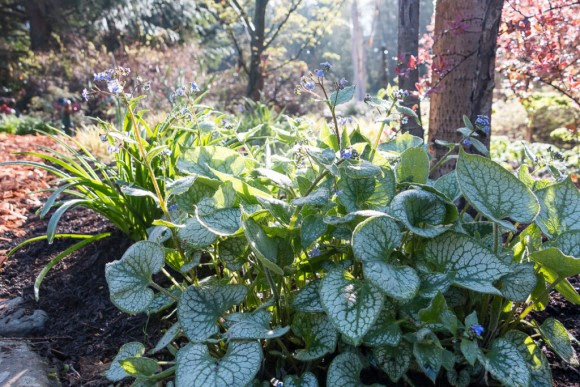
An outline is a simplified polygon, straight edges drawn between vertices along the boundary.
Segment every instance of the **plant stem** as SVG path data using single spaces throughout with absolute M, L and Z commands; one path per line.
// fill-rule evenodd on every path
M 441 165 L 447 161 L 447 157 L 454 151 L 457 145 L 458 144 L 454 144 L 444 156 L 439 160 L 437 162 L 430 170 L 429 172 L 429 176 L 433 174 Z
M 150 282 L 149 285 L 165 295 L 171 298 L 176 301 L 179 301 L 179 297 L 170 292 L 156 283 L 154 282 Z
M 542 292 L 540 296 L 537 297 L 535 301 L 534 301 L 524 309 L 524 310 L 518 317 L 516 321 L 517 322 L 519 322 L 525 318 L 533 309 L 536 304 L 545 296 L 550 293 L 550 291 L 554 289 L 556 285 L 564 279 L 564 278 L 558 276 L 555 281 L 551 283 L 549 287 L 548 287 Z
M 325 97 L 327 105 L 329 108 L 332 116 L 335 129 L 335 133 L 338 141 L 339 150 L 340 149 L 341 143 L 340 134 L 338 125 L 335 113 L 335 106 L 332 105 L 330 101 L 324 86 L 324 81 L 323 78 L 320 84 L 321 88 Z M 336 95 L 338 98 L 338 89 Z
M 176 370 L 176 366 L 173 366 L 169 368 L 154 375 L 153 375 L 148 379 L 152 381 L 157 381 L 162 380 L 174 374 Z
M 383 121 L 381 125 L 381 127 L 377 135 L 369 156 L 369 160 L 371 163 L 374 159 L 375 154 L 381 139 L 384 128 L 387 122 Z M 391 105 L 386 115 L 385 120 L 389 117 L 392 112 L 392 111 L 395 106 L 395 100 L 391 101 Z
M 499 239 L 501 236 L 499 230 L 499 226 L 497 223 L 493 223 L 493 232 L 494 246 L 493 244 L 494 254 L 496 254 L 497 255 L 499 251 Z

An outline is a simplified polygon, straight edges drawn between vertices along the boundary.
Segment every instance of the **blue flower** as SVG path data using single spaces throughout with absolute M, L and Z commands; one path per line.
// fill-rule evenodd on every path
M 172 211 L 174 211 L 178 209 L 178 206 L 175 204 L 173 204 L 169 206 L 169 210 Z
M 408 120 L 408 116 L 403 116 L 401 120 L 401 124 L 405 125 L 407 124 L 409 119 Z
M 107 142 L 107 135 L 105 134 L 100 134 L 99 137 L 101 142 L 103 143 Z
M 320 78 L 324 77 L 324 71 L 321 69 L 316 69 L 314 72 L 316 76 Z
M 89 97 L 89 93 L 87 89 L 85 88 L 84 88 L 81 95 L 82 95 L 82 98 L 86 101 L 88 101 Z
M 195 82 L 191 82 L 190 91 L 193 92 L 200 92 L 201 90 L 197 83 Z
M 185 90 L 182 88 L 180 87 L 175 90 L 175 95 L 180 96 L 185 96 Z
M 110 153 L 117 153 L 119 152 L 119 148 L 118 147 L 113 145 L 109 145 L 107 148 L 107 151 Z
M 484 332 L 486 330 L 480 325 L 471 325 L 471 328 L 479 338 Z
M 304 83 L 304 85 L 305 89 L 310 91 L 314 90 L 315 86 L 315 83 L 312 81 L 308 81 Z
M 349 82 L 344 78 L 342 78 L 338 83 L 338 89 L 341 90 L 345 88 L 347 83 Z
M 396 98 L 399 99 L 403 99 L 408 96 L 409 96 L 409 91 L 404 89 L 401 89 L 397 90 L 393 93 Z
M 122 92 L 123 91 L 123 87 L 122 86 L 117 79 L 115 79 L 108 81 L 107 86 L 107 87 L 109 91 L 110 92 L 114 94 L 118 94 Z
M 490 119 L 488 116 L 484 115 L 478 115 L 475 121 L 475 125 L 486 134 L 488 135 L 490 132 Z
M 321 69 L 325 72 L 327 72 L 331 70 L 332 66 L 329 62 L 322 62 L 324 63 L 320 63 L 320 65 Z
M 467 138 L 463 140 L 463 144 L 466 146 L 470 146 L 472 145 L 472 141 L 468 138 Z
M 316 257 L 320 256 L 321 252 L 319 248 L 317 247 L 315 248 L 313 248 L 308 254 L 310 258 L 315 257 Z
M 112 80 L 112 76 L 113 70 L 110 69 L 99 73 L 94 74 L 94 81 L 108 81 Z
M 341 157 L 345 159 L 350 159 L 353 157 L 353 153 L 352 149 L 348 148 L 344 149 L 341 149 L 340 152 Z
M 169 96 L 169 99 L 171 103 L 173 103 L 175 98 L 175 94 L 173 93 L 172 92 Z

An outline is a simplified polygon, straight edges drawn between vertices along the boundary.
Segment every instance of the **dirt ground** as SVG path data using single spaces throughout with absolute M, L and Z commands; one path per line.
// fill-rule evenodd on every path
M 64 215 L 58 232 L 75 233 L 95 233 L 112 231 L 111 237 L 88 246 L 65 259 L 50 272 L 44 281 L 40 290 L 40 301 L 36 303 L 33 296 L 33 284 L 37 275 L 47 262 L 74 242 L 58 240 L 52 245 L 42 242 L 28 246 L 4 262 L 6 251 L 27 238 L 45 234 L 48 219 L 41 220 L 35 215 L 47 194 L 33 192 L 48 188 L 53 179 L 45 173 L 29 167 L 13 166 L 0 168 L 0 193 L 2 200 L 0 207 L 0 300 L 21 296 L 25 298 L 29 310 L 41 308 L 49 314 L 46 331 L 30 338 L 33 349 L 48 359 L 55 376 L 65 385 L 101 386 L 110 384 L 100 375 L 109 365 L 121 345 L 131 341 L 140 341 L 149 346 L 153 346 L 160 335 L 160 322 L 154 318 L 148 319 L 146 315 L 129 316 L 121 312 L 111 304 L 104 275 L 104 267 L 106 263 L 120 258 L 130 242 L 110 225 L 107 220 L 90 211 L 78 208 Z M 532 316 L 540 322 L 549 316 L 558 318 L 576 338 L 580 336 L 580 320 L 578 316 L 578 309 L 557 295 L 547 309 Z M 15 158 L 7 152 L 31 150 L 39 145 L 54 146 L 46 138 L 31 136 L 0 136 L 0 161 Z M 580 371 L 564 364 L 549 350 L 545 351 L 551 364 L 556 386 L 580 386 Z M 576 278 L 572 281 L 576 290 L 580 285 L 580 281 Z M 580 349 L 575 342 L 576 351 Z

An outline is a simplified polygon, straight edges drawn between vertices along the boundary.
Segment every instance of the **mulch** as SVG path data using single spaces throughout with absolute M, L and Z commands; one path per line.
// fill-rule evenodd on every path
M 68 233 L 89 233 L 112 232 L 112 236 L 88 246 L 66 258 L 48 273 L 40 290 L 40 302 L 35 302 L 33 294 L 33 283 L 40 270 L 56 255 L 75 242 L 57 239 L 51 246 L 42 241 L 28 246 L 1 264 L 6 251 L 27 238 L 46 234 L 47 219 L 40 219 L 35 215 L 48 193 L 34 193 L 34 191 L 48 188 L 52 182 L 51 176 L 28 167 L 11 166 L 0 168 L 0 193 L 2 197 L 0 212 L 0 300 L 21 296 L 25 299 L 27 308 L 31 310 L 40 308 L 48 313 L 49 319 L 45 331 L 29 338 L 35 351 L 48 359 L 54 373 L 63 385 L 103 386 L 110 385 L 101 374 L 109 365 L 121 345 L 131 341 L 140 341 L 151 348 L 160 336 L 160 322 L 154 318 L 149 319 L 144 315 L 130 316 L 121 312 L 111 304 L 103 271 L 106 263 L 119 259 L 131 243 L 104 218 L 86 209 L 78 208 L 66 213 L 61 220 L 59 232 Z M 531 315 L 540 322 L 551 316 L 560 320 L 575 337 L 580 337 L 580 323 L 578 309 L 556 294 L 546 310 Z M 0 160 L 13 159 L 4 152 L 31 150 L 38 145 L 51 146 L 45 137 L 27 136 L 0 136 Z M 580 373 L 561 361 L 550 349 L 544 350 L 551 364 L 555 385 L 561 387 L 580 386 Z M 580 283 L 579 278 L 573 278 L 572 283 L 577 290 Z M 575 342 L 576 351 L 580 350 Z

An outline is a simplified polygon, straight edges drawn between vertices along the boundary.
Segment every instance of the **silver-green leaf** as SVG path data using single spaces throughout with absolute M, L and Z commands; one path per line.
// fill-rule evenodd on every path
M 411 362 L 412 356 L 412 347 L 407 341 L 401 341 L 399 345 L 395 347 L 391 346 L 386 346 L 376 347 L 371 350 L 376 360 L 379 367 L 385 372 L 394 383 L 397 383 L 399 380 L 407 371 Z
M 512 386 L 528 386 L 531 379 L 531 374 L 524 358 L 520 353 L 518 347 L 508 340 L 504 338 L 498 338 L 493 343 L 490 352 L 484 355 L 481 351 L 478 355 L 478 360 L 484 365 L 485 369 L 489 372 L 498 380 L 505 385 Z
M 310 372 L 306 372 L 300 377 L 293 375 L 288 375 L 284 378 L 283 383 L 283 387 L 318 387 L 318 382 L 315 375 Z
M 200 223 L 196 218 L 191 218 L 186 221 L 185 227 L 179 229 L 178 234 L 179 239 L 185 242 L 186 246 L 190 248 L 195 250 L 204 248 L 208 246 L 213 243 L 217 239 L 217 235 L 202 225 Z
M 519 331 L 510 331 L 505 334 L 503 338 L 514 344 L 524 359 L 530 371 L 531 381 L 530 386 L 535 387 L 553 387 L 553 382 L 552 375 L 548 361 L 541 349 L 534 341 L 534 340 L 524 333 Z
M 326 385 L 336 387 L 360 387 L 362 383 L 360 382 L 359 375 L 363 367 L 362 363 L 357 355 L 350 352 L 346 352 L 335 357 L 329 367 L 327 377 Z
M 420 280 L 415 270 L 408 266 L 401 266 L 379 261 L 371 261 L 363 263 L 363 271 L 365 278 L 387 296 L 403 301 L 412 299 L 417 293 L 420 284 Z
M 378 319 L 365 336 L 363 340 L 364 344 L 373 347 L 388 345 L 391 346 L 397 346 L 400 342 L 402 337 L 402 333 L 398 323 L 396 321 L 392 314 L 383 311 Z
M 382 216 L 374 216 L 358 224 L 353 233 L 352 240 L 352 248 L 355 258 L 363 262 L 380 261 L 387 259 L 394 250 L 400 246 L 402 238 L 402 233 L 400 228 L 394 219 L 386 215 Z
M 229 340 L 235 339 L 246 340 L 271 339 L 280 337 L 286 334 L 290 329 L 290 327 L 279 327 L 272 329 L 270 327 L 272 316 L 267 310 L 260 310 L 253 313 L 236 313 L 228 316 L 228 329 L 225 335 Z
M 429 157 L 425 149 L 421 147 L 413 147 L 407 149 L 402 153 L 400 162 L 396 166 L 395 173 L 398 183 L 409 182 L 423 184 L 427 183 L 429 172 Z
M 570 336 L 563 324 L 554 318 L 550 317 L 544 321 L 544 322 L 540 327 L 540 331 L 543 337 L 551 348 L 566 362 L 574 366 L 578 366 L 578 360 L 575 352 L 571 344 Z
M 543 232 L 549 236 L 556 236 L 567 231 L 580 230 L 580 192 L 572 181 L 570 176 L 563 181 L 536 191 L 536 193 L 541 205 L 541 209 L 536 222 Z
M 118 382 L 125 378 L 130 376 L 122 367 L 120 361 L 142 355 L 145 353 L 145 348 L 143 344 L 138 342 L 131 342 L 126 344 L 125 344 L 120 348 L 118 353 L 113 360 L 110 367 L 104 374 L 107 379 L 113 382 Z
M 320 281 L 316 280 L 309 283 L 301 289 L 299 290 L 294 299 L 292 305 L 297 311 L 309 313 L 314 313 L 323 312 L 324 310 L 320 300 L 319 289 Z
M 291 328 L 296 335 L 302 338 L 305 344 L 305 348 L 297 350 L 293 356 L 300 361 L 311 361 L 320 358 L 329 353 L 334 352 L 338 339 L 338 333 L 332 324 L 324 314 L 320 313 L 313 314 L 311 313 L 299 313 L 294 316 Z

